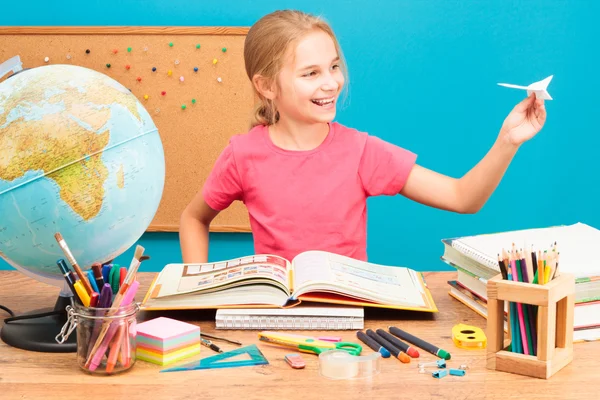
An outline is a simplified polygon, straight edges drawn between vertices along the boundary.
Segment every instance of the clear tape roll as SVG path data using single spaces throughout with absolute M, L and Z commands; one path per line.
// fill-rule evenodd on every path
M 331 379 L 359 379 L 375 375 L 380 372 L 380 364 L 381 354 L 377 352 L 362 356 L 354 356 L 343 350 L 329 350 L 319 354 L 320 371 L 321 375 Z

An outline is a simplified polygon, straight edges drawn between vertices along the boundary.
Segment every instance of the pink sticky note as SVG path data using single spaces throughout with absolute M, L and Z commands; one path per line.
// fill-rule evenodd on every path
M 174 339 L 197 332 L 200 337 L 200 330 L 199 326 L 176 320 L 164 317 L 159 317 L 154 319 L 137 324 L 137 328 L 136 328 L 138 337 L 142 336 L 161 341 L 166 341 Z

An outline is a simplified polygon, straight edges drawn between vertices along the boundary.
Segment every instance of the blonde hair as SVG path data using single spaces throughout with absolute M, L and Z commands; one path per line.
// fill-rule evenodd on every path
M 283 66 L 284 58 L 289 47 L 309 32 L 316 30 L 320 30 L 328 34 L 333 41 L 340 60 L 340 66 L 343 74 L 347 79 L 347 69 L 339 44 L 331 27 L 323 18 L 295 10 L 279 10 L 264 16 L 252 26 L 247 35 L 244 46 L 244 56 L 246 72 L 250 80 L 257 74 L 274 83 Z M 254 111 L 251 123 L 251 127 L 259 125 L 271 125 L 277 122 L 279 118 L 279 114 L 273 102 L 260 94 L 253 85 L 255 93 L 260 100 Z

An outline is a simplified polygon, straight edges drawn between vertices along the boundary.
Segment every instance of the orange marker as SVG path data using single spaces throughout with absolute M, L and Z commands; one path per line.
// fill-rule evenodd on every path
M 366 334 L 385 348 L 396 358 L 400 360 L 401 362 L 406 363 L 410 363 L 411 358 L 407 354 L 400 350 L 395 346 L 385 339 L 370 329 L 366 329 Z

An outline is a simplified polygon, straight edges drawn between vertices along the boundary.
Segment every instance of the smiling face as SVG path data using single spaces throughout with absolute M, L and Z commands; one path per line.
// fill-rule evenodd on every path
M 336 112 L 336 104 L 340 93 L 343 88 L 345 81 L 341 68 L 340 58 L 335 45 L 331 37 L 321 30 L 314 30 L 300 39 L 295 47 L 286 56 L 284 64 L 278 78 L 278 87 L 277 94 L 274 100 L 276 107 L 280 114 L 280 119 L 290 119 L 303 124 L 309 124 L 330 122 L 334 119 Z

